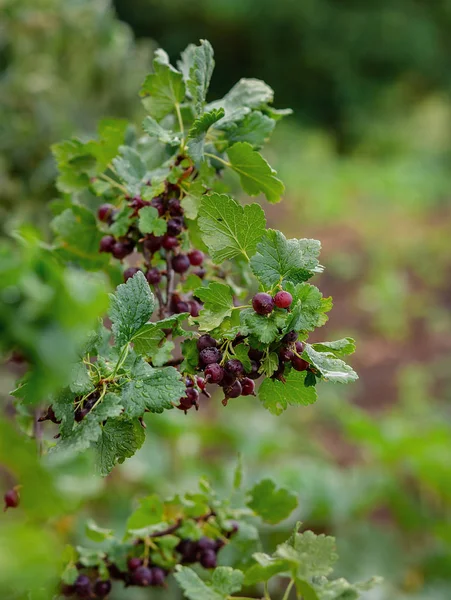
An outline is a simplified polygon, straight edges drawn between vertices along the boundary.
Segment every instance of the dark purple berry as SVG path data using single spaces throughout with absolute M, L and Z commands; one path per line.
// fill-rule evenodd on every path
M 184 396 L 180 398 L 179 402 L 181 402 L 177 405 L 177 409 L 185 411 L 185 414 L 193 405 L 191 401 L 187 396 Z
M 18 491 L 13 488 L 9 490 L 4 494 L 4 511 L 5 511 L 9 508 L 17 508 L 20 502 L 20 497 Z
M 183 218 L 179 217 L 175 217 L 170 219 L 169 219 L 167 223 L 167 234 L 171 236 L 175 236 L 179 235 L 182 231 L 184 223 Z
M 200 559 L 199 561 L 202 566 L 207 569 L 211 569 L 216 568 L 217 564 L 217 560 L 216 553 L 214 550 L 207 550 L 201 554 Z
M 196 562 L 198 553 L 197 544 L 191 540 L 187 539 L 182 539 L 176 548 L 177 551 L 181 554 L 182 562 L 187 563 L 191 563 Z
M 143 587 L 147 587 L 153 584 L 153 574 L 150 568 L 144 566 L 140 566 L 132 572 L 132 580 L 134 584 Z
M 255 312 L 261 315 L 268 315 L 273 311 L 274 307 L 274 301 L 272 297 L 268 294 L 261 292 L 255 295 L 252 300 L 252 305 Z
M 200 359 L 202 364 L 206 366 L 207 365 L 220 362 L 222 357 L 222 355 L 219 349 L 212 347 L 203 349 L 200 353 Z
M 222 380 L 224 376 L 224 370 L 221 365 L 216 363 L 212 363 L 207 366 L 204 371 L 205 377 L 208 382 L 215 384 L 219 384 Z
M 100 205 L 97 211 L 97 216 L 99 220 L 103 222 L 107 222 L 112 215 L 115 209 L 116 208 L 112 205 L 107 203 Z
M 97 580 L 95 583 L 94 588 L 94 592 L 97 598 L 103 598 L 107 596 L 111 591 L 112 586 L 110 580 Z
M 176 237 L 165 234 L 163 237 L 162 242 L 162 247 L 167 250 L 171 250 L 179 245 L 179 241 Z
M 142 559 L 141 559 L 137 557 L 132 557 L 128 559 L 127 564 L 129 571 L 133 571 L 140 567 L 143 563 Z
M 188 376 L 188 377 L 185 378 L 185 385 L 187 388 L 192 387 L 194 386 L 194 382 L 192 378 Z
M 287 362 L 291 361 L 294 355 L 293 351 L 286 347 L 282 347 L 279 351 L 279 357 L 283 362 Z
M 247 375 L 247 377 L 254 380 L 258 379 L 261 375 L 261 373 L 259 373 L 259 371 L 261 364 L 260 362 L 255 360 L 251 360 L 251 370 Z
M 88 410 L 89 411 L 93 408 L 96 403 L 98 399 L 97 395 L 93 395 L 93 396 L 87 399 L 84 403 L 84 408 Z
M 162 244 L 163 236 L 161 236 L 147 235 L 143 243 L 143 247 L 149 252 L 153 254 L 159 250 L 161 248 Z
M 154 285 L 158 284 L 161 280 L 162 276 L 161 273 L 158 268 L 154 267 L 151 267 L 146 273 L 146 278 L 149 284 Z
M 216 547 L 216 541 L 211 539 L 211 538 L 206 537 L 202 537 L 197 543 L 198 547 L 198 549 L 202 552 L 209 550 L 215 551 Z
M 235 376 L 235 378 L 240 377 L 244 372 L 244 368 L 242 362 L 237 359 L 231 359 L 226 362 L 224 366 L 225 371 L 229 374 Z
M 188 302 L 189 306 L 189 311 L 191 316 L 194 317 L 198 317 L 201 309 L 201 307 L 198 302 L 195 301 L 195 300 L 191 300 Z
M 303 342 L 297 341 L 295 344 L 296 351 L 299 355 L 300 354 L 304 351 L 305 345 Z
M 198 386 L 201 391 L 204 391 L 206 386 L 206 380 L 203 378 L 199 376 L 196 376 L 196 382 Z
M 282 341 L 285 343 L 291 343 L 296 341 L 298 337 L 298 334 L 294 331 L 290 331 L 283 337 Z
M 164 203 L 161 197 L 156 197 L 152 199 L 150 203 L 151 205 L 152 206 L 158 210 L 158 213 L 160 217 L 164 215 L 165 211 Z
M 124 282 L 126 282 L 131 278 L 138 272 L 140 271 L 140 269 L 136 267 L 128 267 L 124 272 L 123 274 Z
M 175 198 L 173 198 L 169 200 L 168 205 L 168 209 L 171 216 L 179 216 L 183 215 L 183 209 L 179 200 Z
M 291 363 L 293 367 L 296 371 L 304 371 L 308 369 L 309 363 L 303 359 L 295 355 L 291 361 Z
M 76 422 L 81 422 L 86 416 L 89 412 L 90 411 L 86 408 L 83 408 L 79 407 L 75 412 L 75 413 L 74 417 Z
M 75 586 L 62 583 L 60 587 L 60 591 L 62 595 L 66 597 L 70 597 L 74 595 L 75 593 Z
M 190 306 L 188 302 L 182 300 L 178 302 L 177 303 L 175 308 L 176 310 L 174 311 L 178 314 L 185 313 L 189 313 L 190 311 Z
M 242 387 L 240 381 L 236 380 L 233 384 L 228 387 L 224 388 L 224 392 L 225 392 L 227 398 L 236 398 L 242 395 Z
M 152 570 L 152 585 L 155 586 L 163 586 L 165 582 L 165 579 L 166 575 L 164 570 L 159 567 L 152 567 L 151 572 Z
M 114 237 L 110 235 L 106 235 L 101 238 L 99 247 L 99 251 L 102 252 L 111 253 L 116 242 L 115 238 Z
M 292 303 L 293 299 L 292 295 L 288 292 L 284 291 L 281 291 L 277 292 L 274 298 L 275 305 L 279 308 L 284 309 L 288 308 Z
M 91 595 L 91 584 L 90 580 L 88 576 L 81 573 L 77 578 L 74 584 L 75 591 L 78 597 L 83 598 L 89 598 Z
M 253 380 L 250 378 L 246 377 L 241 380 L 242 392 L 242 396 L 254 395 L 255 391 L 255 384 Z
M 191 402 L 191 406 L 195 406 L 198 404 L 199 396 L 199 392 L 194 388 L 191 387 L 186 389 L 186 395 L 187 399 Z
M 201 351 L 207 348 L 217 347 L 217 341 L 211 336 L 207 334 L 203 334 L 205 335 L 200 336 L 198 340 L 197 341 L 197 348 L 200 352 Z
M 283 378 L 285 370 L 285 363 L 281 362 L 280 362 L 278 367 L 274 372 L 271 377 L 274 379 L 279 379 L 279 380 Z
M 191 265 L 194 266 L 199 266 L 203 263 L 204 257 L 204 256 L 203 252 L 197 249 L 195 249 L 188 253 L 188 257 Z
M 112 253 L 115 258 L 121 260 L 131 253 L 133 250 L 133 245 L 129 243 L 116 241 L 118 242 L 115 242 L 112 248 Z
M 236 521 L 231 521 L 230 526 L 231 524 L 231 528 L 228 532 L 226 537 L 230 537 L 235 534 L 239 531 L 239 523 Z
M 182 274 L 188 270 L 190 266 L 190 262 L 187 256 L 183 254 L 178 254 L 172 258 L 171 264 L 173 269 L 176 273 Z
M 193 273 L 201 279 L 203 279 L 204 278 L 206 274 L 206 270 L 204 268 L 200 268 L 193 271 Z
M 249 358 L 255 361 L 259 361 L 263 358 L 264 354 L 263 352 L 259 350 L 254 348 L 250 348 L 248 352 L 248 354 Z

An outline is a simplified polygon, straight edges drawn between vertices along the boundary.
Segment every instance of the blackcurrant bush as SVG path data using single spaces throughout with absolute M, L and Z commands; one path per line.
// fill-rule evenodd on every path
M 242 395 L 244 396 L 253 395 L 255 392 L 255 384 L 253 380 L 250 378 L 246 377 L 241 380 L 242 391 Z
M 258 379 L 261 375 L 262 374 L 258 372 L 261 366 L 260 362 L 255 360 L 251 360 L 251 370 L 248 374 L 247 372 L 247 377 L 254 380 Z
M 143 247 L 149 252 L 153 254 L 159 250 L 161 248 L 162 244 L 163 236 L 161 236 L 147 235 L 143 243 Z
M 162 247 L 167 250 L 171 250 L 179 245 L 179 241 L 176 237 L 166 234 L 163 236 L 162 243 Z
M 217 341 L 211 336 L 207 334 L 203 334 L 205 335 L 200 336 L 198 340 L 197 341 L 197 348 L 200 352 L 201 351 L 207 348 L 217 347 Z
M 131 278 L 138 272 L 140 271 L 140 269 L 136 267 L 128 267 L 123 273 L 124 282 L 126 282 Z
M 286 362 L 287 362 L 291 361 L 294 355 L 293 351 L 286 347 L 281 347 L 279 351 L 279 357 L 281 361 Z
M 97 211 L 97 216 L 99 220 L 103 222 L 107 222 L 113 213 L 115 209 L 115 207 L 111 204 L 106 203 L 101 205 L 100 205 Z
M 244 368 L 242 362 L 237 359 L 230 359 L 225 363 L 224 367 L 225 371 L 231 375 L 235 376 L 235 378 L 240 377 L 244 372 Z
M 210 538 L 206 537 L 202 537 L 197 543 L 199 550 L 202 552 L 209 550 L 215 551 L 216 549 L 216 541 Z
M 295 344 L 296 351 L 299 355 L 300 354 L 304 351 L 305 345 L 303 342 L 299 341 L 298 340 Z
M 90 580 L 88 576 L 81 573 L 77 578 L 74 584 L 75 591 L 78 597 L 83 598 L 89 598 L 91 595 L 91 584 Z
M 171 216 L 178 216 L 183 215 L 183 209 L 179 200 L 175 198 L 173 198 L 169 200 L 168 205 L 168 209 Z
M 200 359 L 202 364 L 206 366 L 207 365 L 220 362 L 222 357 L 222 354 L 218 348 L 211 347 L 203 349 L 200 353 Z
M 201 307 L 198 302 L 195 301 L 195 300 L 191 300 L 188 302 L 189 306 L 189 311 L 191 316 L 194 317 L 198 317 L 201 309 Z
M 176 236 L 180 234 L 182 231 L 184 223 L 182 217 L 175 217 L 170 219 L 169 219 L 167 223 L 167 231 L 168 235 L 172 236 Z
M 112 586 L 110 580 L 97 580 L 94 585 L 94 592 L 96 597 L 99 598 L 105 598 L 111 591 Z
M 205 377 L 208 382 L 215 384 L 219 384 L 222 380 L 224 376 L 224 370 L 221 365 L 216 363 L 212 363 L 207 366 L 204 371 Z
M 200 559 L 199 561 L 202 566 L 207 569 L 211 569 L 216 568 L 217 564 L 217 560 L 216 553 L 214 550 L 207 550 L 201 554 Z
M 171 264 L 173 269 L 176 273 L 182 274 L 188 270 L 190 266 L 190 262 L 187 256 L 183 254 L 178 254 L 172 258 Z
M 153 574 L 150 568 L 144 566 L 140 566 L 132 572 L 132 580 L 134 584 L 142 587 L 146 587 L 152 585 L 153 581 Z
M 129 570 L 132 571 L 136 570 L 138 568 L 143 565 L 143 562 L 141 558 L 136 557 L 132 557 L 128 559 L 127 564 Z
M 203 252 L 197 249 L 195 249 L 188 253 L 188 257 L 191 265 L 194 266 L 199 266 L 203 263 L 204 257 L 204 256 Z
M 236 398 L 242 395 L 242 387 L 240 381 L 236 380 L 233 384 L 228 387 L 224 388 L 224 392 L 225 392 L 227 398 Z
M 116 242 L 115 238 L 114 237 L 110 235 L 106 235 L 101 238 L 99 247 L 99 251 L 102 252 L 111 253 Z
M 159 567 L 152 567 L 151 572 L 152 570 L 152 585 L 155 586 L 163 586 L 165 582 L 165 580 L 166 574 L 164 570 Z
M 9 508 L 17 508 L 20 502 L 20 497 L 18 491 L 13 488 L 9 490 L 4 494 L 4 511 L 5 511 Z
M 309 363 L 303 359 L 295 355 L 291 361 L 292 367 L 297 371 L 304 371 L 308 369 Z
M 146 273 L 146 278 L 149 284 L 154 285 L 158 284 L 161 280 L 162 276 L 161 273 L 158 268 L 154 267 L 151 267 Z
M 274 301 L 272 297 L 268 294 L 261 292 L 255 295 L 252 300 L 252 305 L 255 312 L 261 315 L 268 315 L 273 311 L 274 307 Z
M 296 341 L 298 337 L 298 334 L 294 331 L 290 331 L 283 337 L 282 341 L 285 343 L 291 343 Z
M 289 292 L 285 291 L 281 291 L 277 292 L 274 298 L 275 305 L 279 308 L 285 309 L 289 307 L 292 303 L 293 299 L 292 295 Z

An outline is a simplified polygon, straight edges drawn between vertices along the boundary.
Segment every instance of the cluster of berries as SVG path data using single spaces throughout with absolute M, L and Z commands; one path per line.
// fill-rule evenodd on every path
M 195 378 L 188 376 L 185 380 L 186 389 L 185 391 L 185 395 L 180 398 L 177 408 L 184 411 L 185 413 L 194 406 L 197 411 L 199 407 L 199 398 L 201 393 L 208 398 L 212 397 L 206 390 L 206 381 L 204 378 L 197 376 Z
M 77 398 L 74 401 L 74 418 L 77 423 L 81 422 L 96 405 L 100 398 L 100 393 L 97 389 L 93 390 L 89 396 Z M 55 424 L 59 424 L 62 422 L 57 419 L 52 406 L 50 406 L 38 420 L 38 422 L 50 421 Z M 60 437 L 60 433 L 54 437 L 56 438 Z
M 106 558 L 106 563 L 110 579 L 99 578 L 99 572 L 97 568 L 86 568 L 78 562 L 76 566 L 80 572 L 73 585 L 62 584 L 61 589 L 61 594 L 66 597 L 99 599 L 106 598 L 112 589 L 112 580 L 123 581 L 126 587 L 132 586 L 145 587 L 164 587 L 170 571 L 154 564 L 143 558 L 135 556 L 129 556 L 126 570 L 120 569 L 117 565 Z M 215 540 L 204 536 L 197 541 L 189 539 L 182 539 L 176 547 L 178 564 L 189 564 L 198 563 L 207 569 L 214 569 L 217 565 L 217 553 L 225 544 L 227 539 L 234 535 L 239 529 L 238 523 L 232 522 L 232 528 L 224 534 L 225 538 Z M 142 540 L 137 540 L 134 546 L 142 545 Z

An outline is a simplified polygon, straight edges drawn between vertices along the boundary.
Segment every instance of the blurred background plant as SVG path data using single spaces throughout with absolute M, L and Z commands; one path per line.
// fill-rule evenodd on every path
M 1 220 L 9 228 L 32 214 L 46 231 L 50 213 L 42 204 L 53 198 L 54 167 L 48 145 L 66 136 L 92 134 L 99 117 L 118 116 L 139 120 L 138 88 L 150 64 L 150 48 L 162 45 L 174 56 L 188 43 L 205 36 L 216 50 L 217 69 L 212 82 L 212 97 L 220 95 L 241 76 L 263 77 L 276 91 L 277 106 L 293 106 L 296 115 L 280 125 L 266 153 L 288 187 L 284 204 L 270 208 L 269 219 L 289 236 L 319 238 L 323 243 L 322 261 L 327 267 L 318 284 L 336 303 L 324 336 L 355 335 L 359 346 L 354 362 L 361 382 L 347 389 L 326 388 L 316 405 L 282 415 L 277 421 L 255 402 L 246 401 L 223 410 L 205 402 L 198 414 L 169 414 L 149 418 L 147 442 L 139 454 L 102 481 L 91 476 L 90 458 L 48 462 L 60 495 L 81 510 L 56 521 L 59 539 L 85 542 L 82 523 L 91 515 L 102 525 L 120 528 L 130 509 L 131 498 L 155 491 L 164 494 L 191 486 L 204 473 L 220 486 L 228 484 L 238 452 L 242 453 L 249 482 L 267 474 L 300 493 L 299 518 L 316 531 L 328 531 L 338 536 L 341 573 L 354 580 L 377 573 L 385 576 L 385 584 L 367 594 L 370 599 L 448 600 L 451 583 L 451 502 L 448 458 L 451 439 L 451 376 L 448 366 L 451 353 L 451 255 L 449 251 L 451 119 L 448 64 L 451 5 L 448 0 L 432 3 L 405 0 L 359 3 L 264 1 L 197 1 L 116 0 L 117 11 L 144 41 L 136 43 L 129 28 L 115 19 L 110 4 L 96 0 L 17 0 L 1 3 L 0 54 L 0 142 Z M 7 363 L 2 372 L 1 391 L 7 408 L 18 367 Z M 263 533 L 268 547 L 283 539 L 292 522 Z M 0 551 L 0 562 L 11 574 L 10 552 Z M 137 591 L 129 599 L 147 597 Z

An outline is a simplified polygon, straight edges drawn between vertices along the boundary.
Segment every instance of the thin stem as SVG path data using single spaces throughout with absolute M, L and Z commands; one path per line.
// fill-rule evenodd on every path
M 288 600 L 290 595 L 291 590 L 293 587 L 295 582 L 293 581 L 295 580 L 291 580 L 286 589 L 283 597 L 282 600 Z
M 103 173 L 98 177 L 109 183 L 114 187 L 120 189 L 127 197 L 128 193 L 128 192 L 126 188 L 104 173 Z
M 204 155 L 214 159 L 220 162 L 226 166 L 229 167 L 233 166 L 231 164 L 231 163 L 213 154 L 205 152 Z
M 182 135 L 181 149 L 185 148 L 184 147 L 185 142 L 184 135 L 184 126 L 179 103 L 175 103 L 175 109 L 179 126 L 180 130 L 180 132 Z
M 271 600 L 268 587 L 268 583 L 267 580 L 264 584 L 264 596 L 265 600 Z
M 123 364 L 124 363 L 129 351 L 129 347 L 128 342 L 123 348 L 120 355 L 112 375 L 112 379 L 114 379 L 118 371 Z
M 249 304 L 245 305 L 231 307 L 233 308 L 230 310 L 237 310 L 242 309 L 251 308 L 251 305 Z

